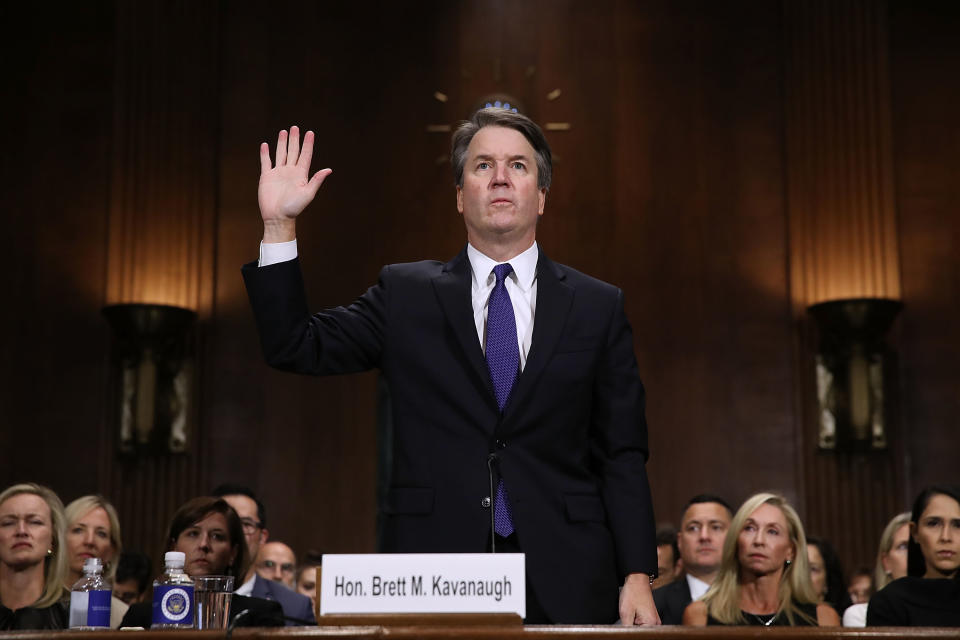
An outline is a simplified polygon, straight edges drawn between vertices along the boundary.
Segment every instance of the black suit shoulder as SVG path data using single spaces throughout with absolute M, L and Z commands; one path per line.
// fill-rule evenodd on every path
M 654 602 L 663 625 L 677 625 L 682 624 L 682 619 L 685 608 L 692 600 L 686 578 L 682 577 L 664 586 L 653 591 Z

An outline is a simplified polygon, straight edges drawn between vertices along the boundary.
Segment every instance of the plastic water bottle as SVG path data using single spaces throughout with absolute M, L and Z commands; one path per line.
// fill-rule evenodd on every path
M 83 576 L 72 586 L 70 601 L 69 626 L 73 629 L 102 629 L 110 627 L 112 589 L 110 584 L 103 576 L 103 564 L 99 558 L 89 558 L 84 561 Z
M 153 584 L 153 600 L 152 629 L 173 629 L 194 628 L 194 584 L 190 577 L 184 573 L 185 554 L 181 552 L 167 552 L 164 557 L 165 565 L 165 571 Z

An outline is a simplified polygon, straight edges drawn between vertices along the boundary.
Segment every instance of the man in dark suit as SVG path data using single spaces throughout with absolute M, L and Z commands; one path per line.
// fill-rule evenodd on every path
M 684 508 L 681 519 L 681 528 L 677 535 L 677 544 L 684 572 L 683 576 L 664 586 L 654 590 L 653 595 L 662 624 L 669 625 L 681 625 L 684 610 L 688 604 L 702 596 L 713 582 L 719 570 L 723 546 L 732 517 L 732 509 L 723 499 L 713 495 L 701 494 L 692 498 Z
M 550 150 L 540 128 L 524 116 L 502 109 L 483 109 L 455 132 L 452 151 L 458 208 L 467 229 L 466 249 L 448 263 L 430 261 L 386 266 L 376 284 L 350 306 L 309 315 L 295 244 L 295 221 L 332 170 L 324 169 L 309 177 L 314 134 L 307 132 L 301 153 L 298 129 L 281 132 L 273 165 L 265 142 L 261 147 L 260 209 L 265 227 L 260 261 L 242 268 L 268 362 L 281 369 L 320 375 L 381 369 L 390 387 L 394 430 L 392 478 L 381 509 L 384 516 L 382 552 L 437 552 L 522 551 L 527 555 L 527 622 L 610 623 L 619 617 L 625 624 L 658 624 L 649 584 L 656 571 L 655 530 L 645 464 L 648 453 L 643 394 L 620 290 L 548 259 L 535 242 L 552 171 Z
M 237 513 L 242 524 L 246 543 L 251 561 L 242 583 L 236 586 L 235 594 L 274 601 L 280 604 L 288 626 L 311 625 L 316 623 L 312 601 L 307 597 L 279 583 L 265 578 L 256 573 L 255 561 L 262 546 L 269 538 L 265 506 L 252 490 L 245 486 L 232 484 L 222 484 L 212 490 L 211 495 L 223 498 Z

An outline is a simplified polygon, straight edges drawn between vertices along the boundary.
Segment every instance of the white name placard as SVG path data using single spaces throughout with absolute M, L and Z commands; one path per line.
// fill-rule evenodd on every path
M 324 554 L 319 595 L 321 614 L 380 613 L 517 613 L 522 617 L 526 616 L 524 554 Z

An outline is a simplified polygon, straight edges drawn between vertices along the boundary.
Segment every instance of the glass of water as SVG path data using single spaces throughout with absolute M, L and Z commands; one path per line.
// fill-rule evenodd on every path
M 193 576 L 195 600 L 195 625 L 197 629 L 226 629 L 229 620 L 234 581 L 234 576 L 210 575 L 208 576 Z

